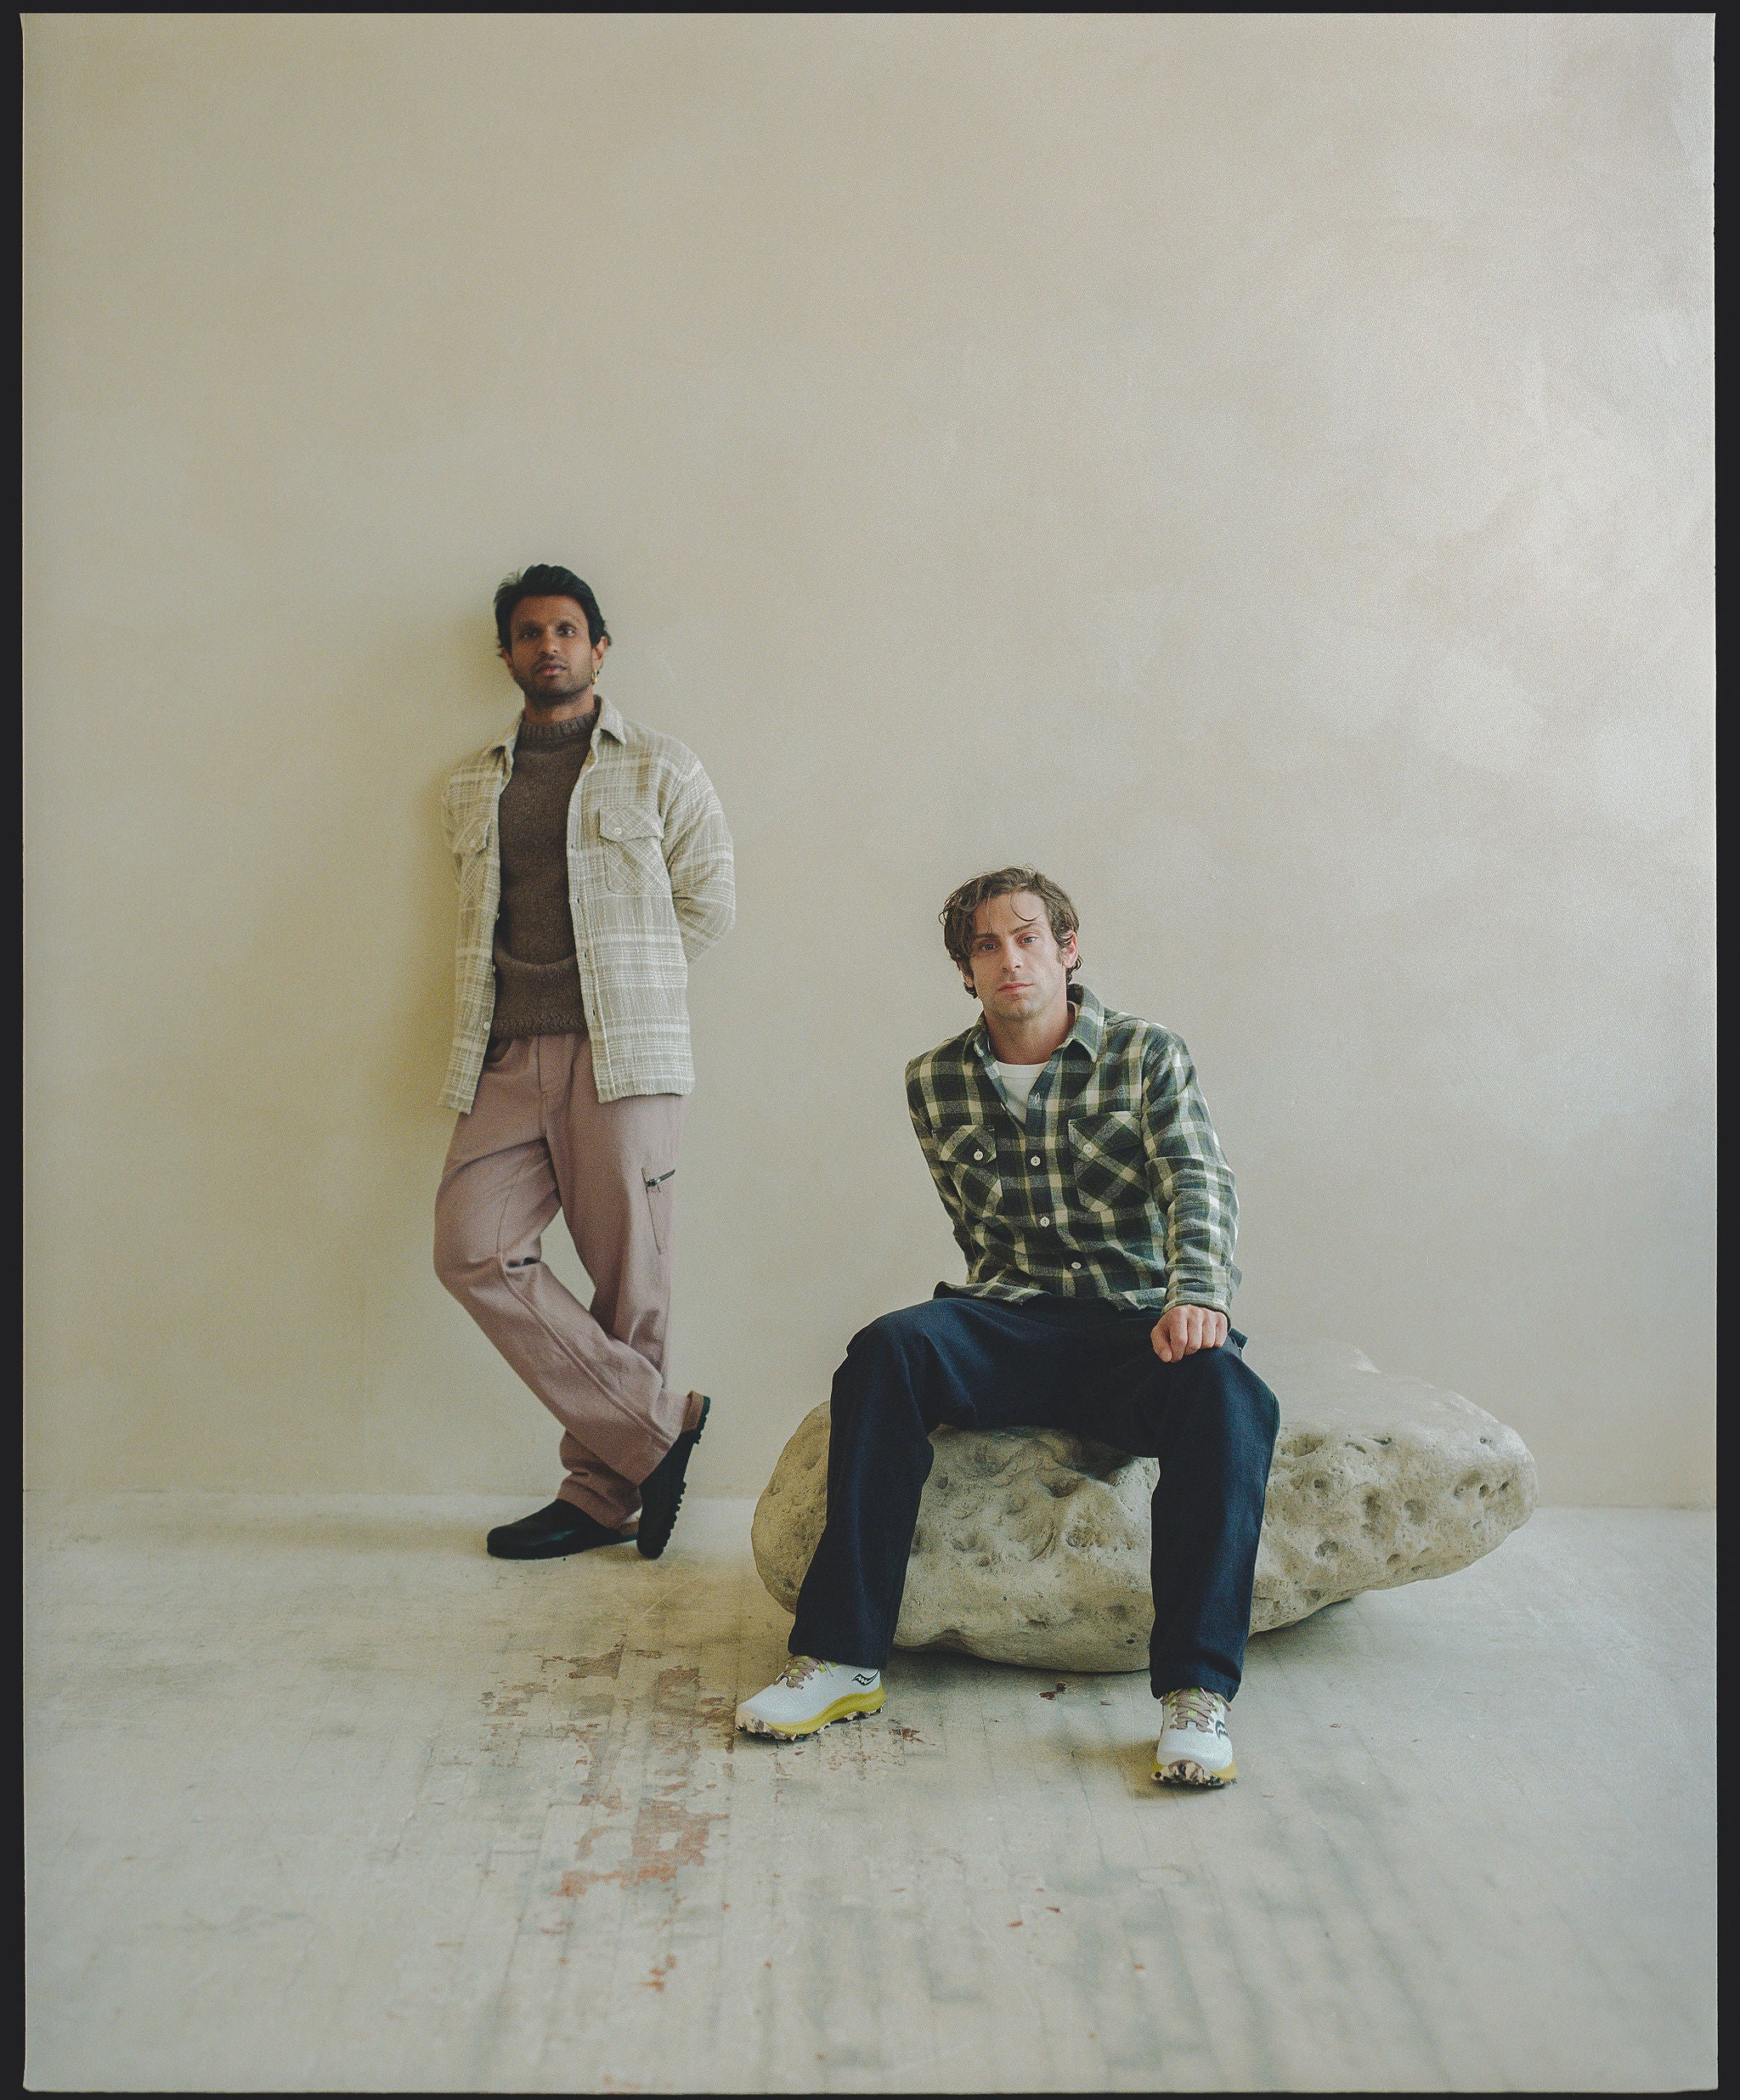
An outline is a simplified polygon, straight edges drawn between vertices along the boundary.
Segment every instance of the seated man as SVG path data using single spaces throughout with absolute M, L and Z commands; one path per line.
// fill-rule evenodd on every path
M 880 1707 L 934 1428 L 1056 1427 L 1162 1463 L 1152 1505 L 1152 1691 L 1162 1703 L 1154 1778 L 1190 1786 L 1221 1786 L 1236 1776 L 1225 1713 L 1240 1683 L 1268 1469 L 1280 1417 L 1274 1396 L 1244 1363 L 1227 1312 L 1236 1283 L 1234 1189 L 1183 1042 L 1151 1022 L 1110 1011 L 1071 979 L 1079 966 L 1076 915 L 1066 895 L 1036 870 L 1008 867 L 962 885 L 942 912 L 945 944 L 983 1015 L 971 1029 L 908 1065 L 907 1095 L 913 1125 L 969 1269 L 963 1288 L 940 1284 L 931 1301 L 883 1316 L 854 1336 L 832 1386 L 827 1524 L 799 1595 L 787 1670 L 736 1713 L 740 1728 L 789 1739 Z

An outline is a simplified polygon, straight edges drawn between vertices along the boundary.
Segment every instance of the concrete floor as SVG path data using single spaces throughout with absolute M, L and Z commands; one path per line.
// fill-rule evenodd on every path
M 1213 2089 L 1664 2090 L 1714 2084 L 1712 1520 L 1681 1511 L 1545 1510 L 1477 1567 L 1448 1579 L 1369 1595 L 1254 1643 L 1233 1721 L 1242 1781 L 1219 1795 L 1161 1793 L 1146 1777 L 1155 1712 L 1141 1678 L 1057 1677 L 941 1655 L 895 1658 L 885 1713 L 794 1748 L 732 1736 L 732 1704 L 778 1667 L 787 1622 L 753 1575 L 744 1502 L 692 1506 L 660 1564 L 619 1552 L 523 1567 L 483 1558 L 481 1530 L 524 1506 L 490 1499 L 136 1494 L 30 1504 L 28 2083 L 34 2090 L 975 2091 Z

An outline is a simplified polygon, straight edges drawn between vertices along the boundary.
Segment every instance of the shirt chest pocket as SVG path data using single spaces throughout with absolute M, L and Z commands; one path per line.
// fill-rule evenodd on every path
M 965 1212 L 970 1217 L 994 1213 L 1002 1208 L 1003 1192 L 994 1137 L 986 1126 L 966 1126 L 951 1130 L 938 1141 L 939 1158 L 958 1188 Z
M 597 829 L 603 848 L 606 885 L 617 893 L 654 891 L 669 889 L 669 876 L 663 850 L 664 824 L 658 810 L 613 803 L 602 806 L 597 815 Z
M 1096 1117 L 1071 1119 L 1068 1126 L 1076 1191 L 1088 1207 L 1104 1212 L 1127 1212 L 1148 1204 L 1150 1190 L 1144 1143 L 1139 1116 L 1130 1111 L 1111 1111 Z
M 468 898 L 480 897 L 484 889 L 495 832 L 494 812 L 488 810 L 470 819 L 457 833 L 452 846 L 457 878 L 462 895 Z

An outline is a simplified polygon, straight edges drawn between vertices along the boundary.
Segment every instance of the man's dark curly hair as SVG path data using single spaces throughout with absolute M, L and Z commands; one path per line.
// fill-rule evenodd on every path
M 611 640 L 596 597 L 586 583 L 565 567 L 551 564 L 537 564 L 503 579 L 494 596 L 494 613 L 500 646 L 504 652 L 509 651 L 511 616 L 518 603 L 528 597 L 566 596 L 576 601 L 585 613 L 592 645 Z
M 1047 877 L 1032 867 L 1010 867 L 971 878 L 951 894 L 940 916 L 946 951 L 963 973 L 969 996 L 975 996 L 971 984 L 971 949 L 976 912 L 980 906 L 994 899 L 1021 892 L 1031 893 L 1042 900 L 1054 937 L 1059 946 L 1080 928 L 1078 917 L 1070 897 Z M 1065 976 L 1072 979 L 1080 966 L 1079 960 L 1070 966 Z

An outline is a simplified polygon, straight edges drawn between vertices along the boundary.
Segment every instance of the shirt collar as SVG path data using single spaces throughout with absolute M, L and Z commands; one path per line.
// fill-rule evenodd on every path
M 1104 1029 L 1104 1008 L 1089 988 L 1079 986 L 1076 1020 L 1065 1045 L 1079 1044 L 1092 1059 L 1098 1060 L 1103 1047 Z
M 1071 985 L 1071 995 L 1076 1017 L 1072 1027 L 1059 1048 L 1065 1051 L 1073 1045 L 1079 1045 L 1092 1060 L 1097 1060 L 1102 1049 L 1104 1029 L 1104 1009 L 1096 996 L 1086 985 Z M 991 1045 L 983 1013 L 971 1036 L 971 1044 L 981 1064 L 987 1067 L 996 1061 Z
M 625 722 L 609 699 L 600 692 L 598 696 L 598 716 L 593 734 L 607 736 L 619 743 L 625 742 Z M 511 755 L 517 741 L 521 716 L 517 717 L 489 748 L 489 751 Z

